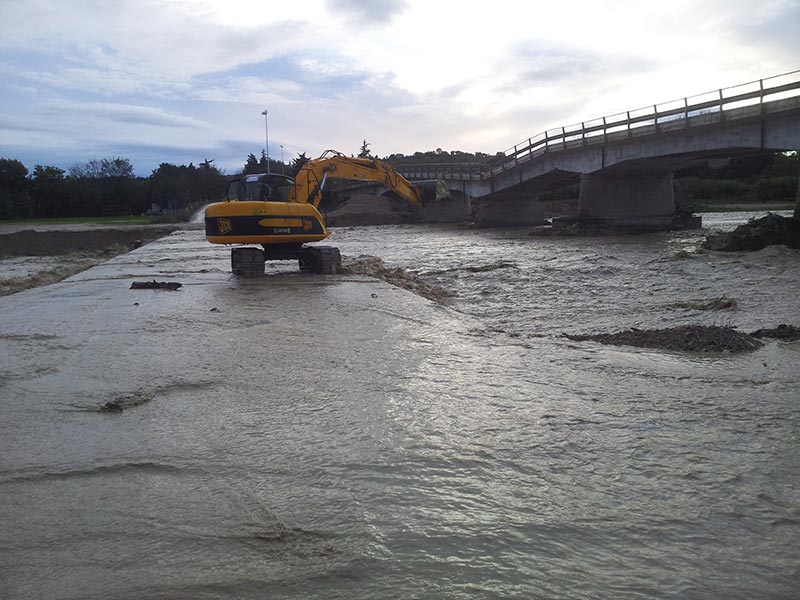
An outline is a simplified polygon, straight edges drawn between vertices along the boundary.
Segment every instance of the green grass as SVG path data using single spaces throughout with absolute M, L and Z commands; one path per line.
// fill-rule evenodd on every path
M 160 222 L 151 217 L 145 216 L 106 216 L 104 217 L 74 217 L 29 219 L 9 220 L 0 220 L 0 225 L 10 225 L 14 226 L 31 225 L 45 225 L 76 224 L 126 224 L 135 225 L 150 224 Z
M 689 203 L 693 212 L 738 212 L 743 211 L 747 212 L 770 211 L 785 211 L 794 209 L 794 203 L 788 202 L 770 202 L 754 203 L 740 202 L 720 203 L 696 201 Z

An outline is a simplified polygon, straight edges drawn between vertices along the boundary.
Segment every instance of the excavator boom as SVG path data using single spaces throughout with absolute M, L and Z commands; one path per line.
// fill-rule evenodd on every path
M 319 158 L 308 161 L 297 174 L 294 186 L 290 194 L 289 202 L 307 202 L 318 208 L 327 179 L 342 179 L 378 183 L 407 201 L 414 203 L 422 203 L 421 192 L 390 165 L 378 159 L 364 158 L 352 158 L 332 150 L 327 150 Z

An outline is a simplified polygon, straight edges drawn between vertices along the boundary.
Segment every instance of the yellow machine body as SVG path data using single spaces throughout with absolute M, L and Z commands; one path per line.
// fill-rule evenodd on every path
M 265 201 L 237 201 L 210 204 L 206 209 L 205 214 L 207 240 L 212 243 L 221 244 L 255 244 L 260 245 L 283 244 L 299 244 L 321 241 L 330 235 L 324 224 L 324 220 L 314 205 L 306 203 Z

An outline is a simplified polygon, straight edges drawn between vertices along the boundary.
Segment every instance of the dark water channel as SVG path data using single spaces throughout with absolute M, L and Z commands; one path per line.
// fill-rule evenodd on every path
M 800 595 L 800 344 L 773 341 L 746 355 L 689 354 L 571 342 L 561 333 L 591 333 L 694 323 L 733 325 L 745 331 L 800 321 L 800 252 L 777 247 L 750 254 L 697 254 L 698 232 L 611 237 L 533 238 L 524 230 L 481 232 L 458 227 L 397 227 L 338 229 L 331 240 L 348 256 L 377 255 L 457 294 L 446 309 L 381 285 L 366 295 L 359 281 L 325 283 L 278 268 L 262 283 L 238 286 L 230 282 L 226 255 L 189 231 L 109 263 L 108 273 L 169 275 L 172 263 L 159 263 L 158 252 L 187 257 L 182 294 L 158 297 L 160 319 L 142 317 L 154 295 L 116 310 L 114 293 L 84 301 L 78 286 L 42 295 L 36 291 L 1 299 L 3 356 L 0 363 L 0 598 L 354 598 L 793 599 Z M 112 389 L 152 388 L 155 400 L 116 416 L 64 409 L 100 402 L 98 381 Z M 709 311 L 672 307 L 678 301 L 736 298 L 736 309 Z M 710 215 L 707 224 L 730 228 L 742 215 Z M 100 322 L 116 313 L 120 324 L 115 335 L 101 334 Z M 103 284 L 102 268 L 85 274 L 82 290 Z M 22 321 L 37 310 L 45 312 L 35 325 Z M 317 329 L 313 338 L 298 331 L 309 322 Z

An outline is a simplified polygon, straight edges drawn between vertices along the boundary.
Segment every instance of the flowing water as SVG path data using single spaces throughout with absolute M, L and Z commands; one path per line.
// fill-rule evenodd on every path
M 437 225 L 336 229 L 332 240 L 346 256 L 376 255 L 456 294 L 450 306 L 439 307 L 383 286 L 371 295 L 384 308 L 371 310 L 361 282 L 294 274 L 295 266 L 270 265 L 266 283 L 232 284 L 225 252 L 184 231 L 163 242 L 172 255 L 194 256 L 198 285 L 167 297 L 169 324 L 140 318 L 130 333 L 160 340 L 147 359 L 121 343 L 143 344 L 121 335 L 106 339 L 90 333 L 103 303 L 51 320 L 59 335 L 3 323 L 3 345 L 14 350 L 0 361 L 0 524 L 0 596 L 7 598 L 560 598 L 791 599 L 800 597 L 800 344 L 769 340 L 762 349 L 743 355 L 679 353 L 571 342 L 561 333 L 593 333 L 694 323 L 732 325 L 744 331 L 800 321 L 800 251 L 775 246 L 756 253 L 698 253 L 699 232 L 563 238 L 530 237 L 526 230 L 482 231 Z M 86 412 L 47 412 L 47 405 L 65 402 L 64 378 L 76 370 L 77 352 L 89 352 L 95 370 L 114 369 L 120 386 L 145 363 L 156 383 L 153 401 L 115 416 Z M 122 273 L 169 273 L 173 264 L 144 252 L 109 262 Z M 736 308 L 725 310 L 676 309 L 675 303 L 735 297 Z M 347 316 L 324 313 L 352 293 L 346 340 L 333 322 Z M 268 340 L 276 334 L 291 341 L 297 355 L 273 355 Z M 743 215 L 705 215 L 706 226 L 731 229 Z M 209 349 L 201 336 L 216 327 L 230 334 Z M 292 326 L 307 321 L 319 329 L 313 340 L 298 334 Z M 187 374 L 177 375 L 160 366 L 183 360 Z M 192 340 L 188 347 L 169 335 L 173 325 Z M 86 383 L 71 383 L 92 401 L 92 375 Z M 230 315 L 232 302 L 245 312 L 247 327 Z M 235 381 L 215 377 L 215 368 L 236 374 Z M 257 355 L 240 350 L 260 338 Z M 251 372 L 256 357 L 267 374 Z M 86 286 L 101 278 L 87 271 Z

